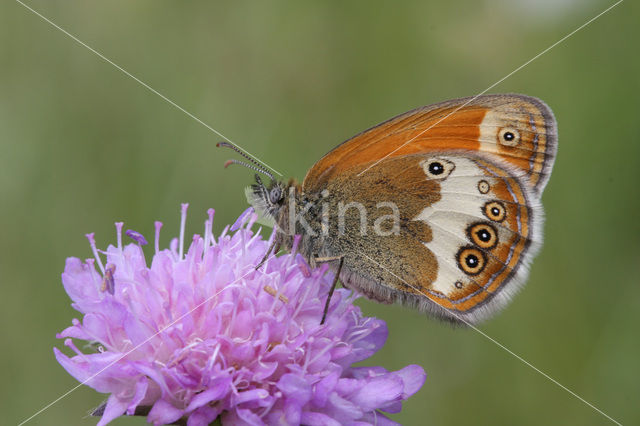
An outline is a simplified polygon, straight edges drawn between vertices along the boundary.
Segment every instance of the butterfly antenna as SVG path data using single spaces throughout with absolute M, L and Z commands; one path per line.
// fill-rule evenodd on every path
M 259 171 L 269 177 L 273 181 L 274 179 L 272 174 L 260 163 L 254 159 L 234 145 L 227 142 L 223 141 L 216 144 L 217 147 L 224 147 L 231 148 L 253 164 L 255 167 L 250 166 L 249 164 L 234 160 L 233 163 L 237 164 L 241 164 L 253 170 Z M 226 168 L 230 163 L 231 164 L 231 160 L 224 164 Z
M 237 164 L 243 166 L 252 170 L 256 172 L 261 173 L 265 175 L 271 179 L 273 181 L 274 179 L 272 174 L 258 167 L 251 164 L 246 163 L 242 161 L 234 159 L 230 159 L 225 162 L 224 167 L 226 168 L 232 164 Z

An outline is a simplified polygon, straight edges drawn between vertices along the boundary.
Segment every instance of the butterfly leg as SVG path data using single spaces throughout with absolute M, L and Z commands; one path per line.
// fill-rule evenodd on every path
M 334 292 L 343 266 L 344 260 L 344 256 L 334 256 L 336 257 L 315 258 L 315 263 L 319 263 L 335 261 L 339 261 L 338 267 L 332 284 L 330 288 L 324 308 L 322 317 L 320 325 L 324 324 L 328 310 L 331 298 Z
M 280 242 L 276 239 L 278 238 L 274 238 L 273 242 L 272 242 L 264 256 L 257 266 L 256 265 L 255 270 L 258 270 L 266 261 L 273 251 L 274 255 L 275 254 L 280 250 Z

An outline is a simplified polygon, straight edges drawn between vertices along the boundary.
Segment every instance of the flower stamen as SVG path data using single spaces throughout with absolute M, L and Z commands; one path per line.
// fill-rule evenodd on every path
M 130 238 L 137 242 L 140 247 L 149 243 L 147 241 L 142 234 L 136 231 L 129 229 L 128 229 L 125 234 Z
M 118 248 L 121 253 L 122 251 L 123 246 L 122 243 L 122 231 L 124 224 L 124 222 L 116 222 L 115 224 L 117 236 L 117 248 Z
M 205 233 L 204 242 L 205 252 L 209 247 L 215 240 L 212 233 L 213 222 L 215 211 L 214 209 L 207 209 L 208 218 L 205 222 Z
M 160 252 L 159 247 L 159 245 L 160 231 L 163 225 L 163 223 L 159 221 L 155 221 L 154 225 L 155 227 L 155 244 L 154 242 L 155 248 L 155 253 L 157 254 Z
M 184 239 L 185 229 L 186 225 L 187 211 L 189 204 L 184 202 L 181 206 L 181 222 L 180 226 L 179 249 L 179 254 L 178 259 L 182 261 L 184 250 Z
M 104 274 L 104 267 L 100 258 L 99 255 L 96 245 L 95 238 L 95 233 L 89 233 L 84 235 L 86 236 L 86 237 L 89 241 L 94 257 L 96 260 L 100 270 L 101 270 L 102 274 Z
M 278 294 L 277 290 L 276 290 L 272 287 L 268 285 L 263 286 L 263 290 L 269 294 L 274 297 L 278 297 L 278 299 L 284 303 L 288 303 L 290 301 L 289 300 L 286 296 L 282 294 Z

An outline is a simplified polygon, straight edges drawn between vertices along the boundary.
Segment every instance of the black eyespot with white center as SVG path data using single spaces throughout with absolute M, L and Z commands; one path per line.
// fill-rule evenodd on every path
M 456 259 L 459 268 L 467 275 L 477 275 L 482 272 L 486 265 L 486 258 L 484 253 L 480 250 L 472 246 L 467 246 L 461 248 L 458 252 Z
M 476 232 L 475 231 L 475 235 L 482 241 L 485 242 L 490 240 L 490 234 L 485 230 L 480 230 Z
M 490 201 L 483 206 L 482 211 L 485 216 L 492 221 L 497 222 L 501 222 L 505 219 L 507 214 L 506 209 L 503 203 L 499 201 Z
M 467 229 L 467 236 L 472 243 L 483 249 L 492 249 L 498 244 L 498 237 L 496 229 L 489 223 L 485 222 L 471 224 Z
M 447 178 L 455 168 L 455 163 L 444 158 L 432 158 L 425 160 L 421 161 L 420 163 L 427 177 L 427 178 L 435 180 L 443 180 Z
M 440 162 L 436 161 L 435 161 L 429 164 L 429 172 L 434 175 L 439 175 L 443 173 L 444 171 L 444 167 Z
M 506 127 L 499 130 L 498 135 L 498 142 L 502 145 L 509 147 L 513 147 L 519 144 L 520 140 L 520 133 L 514 128 Z

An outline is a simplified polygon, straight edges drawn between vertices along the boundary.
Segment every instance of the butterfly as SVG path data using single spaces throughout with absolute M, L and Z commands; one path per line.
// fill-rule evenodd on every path
M 273 220 L 278 231 L 265 258 L 282 248 L 291 250 L 298 234 L 297 250 L 309 259 L 312 265 L 327 261 L 337 274 L 324 311 L 339 277 L 345 287 L 356 290 L 368 298 L 383 303 L 397 302 L 454 323 L 475 324 L 490 317 L 506 305 L 527 278 L 529 264 L 541 247 L 543 216 L 541 196 L 550 176 L 557 151 L 557 126 L 552 110 L 539 99 L 519 94 L 498 94 L 450 100 L 409 111 L 362 132 L 337 146 L 312 166 L 301 183 L 276 181 L 266 168 L 245 155 L 254 165 L 231 159 L 226 164 L 239 163 L 256 170 L 256 183 L 249 189 L 252 203 L 257 211 Z M 259 174 L 270 176 L 271 182 L 264 184 Z

